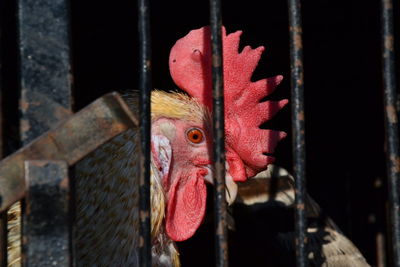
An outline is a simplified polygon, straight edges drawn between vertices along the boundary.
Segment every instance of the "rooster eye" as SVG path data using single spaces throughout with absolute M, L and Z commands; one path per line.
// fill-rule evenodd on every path
M 199 144 L 199 143 L 203 142 L 204 138 L 204 134 L 203 134 L 202 130 L 201 130 L 197 128 L 191 128 L 193 129 L 189 129 L 186 134 L 189 141 L 195 144 Z

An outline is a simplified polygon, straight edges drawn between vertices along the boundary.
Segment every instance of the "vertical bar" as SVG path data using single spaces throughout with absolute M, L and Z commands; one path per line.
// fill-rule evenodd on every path
M 296 262 L 298 267 L 302 267 L 307 266 L 306 245 L 305 206 L 305 196 L 306 192 L 305 185 L 305 132 L 304 109 L 304 90 L 303 69 L 302 46 L 302 34 L 301 13 L 300 0 L 288 0 L 289 12 L 290 49 L 291 75 L 292 128 L 293 136 L 293 145 L 294 175 L 296 179 L 296 202 L 295 223 L 296 237 L 295 241 L 296 245 Z
M 52 0 L 19 0 L 18 12 L 19 14 L 19 32 L 21 92 L 20 108 L 21 114 L 21 126 L 20 130 L 24 145 L 49 129 L 64 118 L 64 113 L 59 111 L 59 109 L 71 109 L 72 104 L 71 93 L 71 83 L 69 38 L 68 31 L 69 27 L 68 14 L 68 0 L 62 0 L 56 1 Z
M 43 267 L 58 266 L 71 266 L 70 228 L 69 203 L 69 190 L 68 167 L 66 162 L 62 161 L 52 161 L 38 160 L 38 161 L 25 161 L 25 176 L 28 189 L 26 197 L 26 219 L 23 226 L 24 237 L 23 241 L 24 261 L 24 266 L 39 266 Z
M 214 179 L 214 203 L 215 225 L 216 232 L 215 241 L 216 266 L 223 267 L 228 267 L 228 258 L 227 225 L 226 221 L 227 217 L 227 205 L 225 199 L 225 160 L 224 121 L 224 102 L 223 67 L 222 31 L 221 0 L 210 0 L 210 14 L 211 36 L 212 60 L 212 75 L 213 97 L 213 128 L 214 134 L 213 139 L 213 143 Z
M 381 0 L 381 16 L 382 38 L 381 42 L 382 48 L 382 67 L 384 98 L 385 113 L 386 156 L 388 183 L 389 203 L 390 228 L 392 243 L 393 266 L 400 267 L 400 238 L 399 189 L 400 167 L 398 121 L 396 107 L 396 84 L 394 59 L 395 61 L 394 46 L 393 23 L 393 2 L 390 0 Z
M 22 144 L 25 145 L 52 127 L 65 118 L 72 105 L 71 89 L 72 79 L 70 68 L 69 27 L 69 11 L 68 0 L 18 0 L 18 24 L 20 63 L 20 86 L 21 90 L 20 105 L 20 129 Z M 27 223 L 32 219 L 23 215 L 22 224 Z
M 145 267 L 151 267 L 151 250 L 150 207 L 150 149 L 151 127 L 151 114 L 150 101 L 152 85 L 151 76 L 151 48 L 150 25 L 150 11 L 149 0 L 138 0 L 138 10 L 139 52 L 139 61 L 140 67 L 139 88 L 141 93 L 140 98 L 140 136 L 141 140 L 140 161 L 140 198 L 139 202 L 140 216 L 140 241 L 139 245 L 140 251 L 140 266 Z

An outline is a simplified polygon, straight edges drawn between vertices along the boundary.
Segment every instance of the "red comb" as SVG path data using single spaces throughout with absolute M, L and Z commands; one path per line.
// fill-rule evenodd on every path
M 238 53 L 241 31 L 227 35 L 224 27 L 222 28 L 223 50 L 225 122 L 226 148 L 226 157 L 229 164 L 229 172 L 236 181 L 244 181 L 249 177 L 266 168 L 268 164 L 273 162 L 274 158 L 264 154 L 271 154 L 280 139 L 286 136 L 286 133 L 270 130 L 265 130 L 258 128 L 261 124 L 269 120 L 289 101 L 285 100 L 260 102 L 261 99 L 273 92 L 275 88 L 282 80 L 282 75 L 253 82 L 250 80 L 264 49 L 262 46 L 254 49 L 247 45 L 240 53 Z M 171 75 L 176 84 L 192 96 L 197 98 L 211 110 L 212 106 L 212 93 L 210 31 L 208 26 L 192 31 L 187 35 L 176 42 L 170 53 L 169 64 Z

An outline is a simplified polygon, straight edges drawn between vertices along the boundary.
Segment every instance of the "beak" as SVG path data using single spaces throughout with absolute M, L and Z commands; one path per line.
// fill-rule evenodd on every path
M 234 182 L 232 177 L 229 173 L 229 165 L 230 164 L 226 163 L 226 174 L 225 178 L 226 200 L 229 206 L 230 205 L 235 201 L 237 195 L 238 189 L 238 185 Z M 213 179 L 213 173 L 212 171 L 213 167 L 212 165 L 208 165 L 205 167 L 208 171 L 207 175 L 203 178 L 209 183 L 214 184 Z

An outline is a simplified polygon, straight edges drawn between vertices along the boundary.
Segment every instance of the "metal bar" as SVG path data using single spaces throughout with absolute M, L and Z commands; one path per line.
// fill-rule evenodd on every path
M 61 119 L 65 118 L 66 111 L 71 109 L 72 102 L 71 93 L 71 85 L 69 37 L 68 32 L 69 28 L 68 11 L 68 1 L 39 0 L 35 1 L 27 0 L 18 0 L 19 26 L 19 36 L 21 79 L 21 99 L 20 103 L 21 117 L 21 126 L 20 130 L 23 144 L 27 144 L 35 138 L 51 128 Z
M 213 95 L 213 130 L 214 132 L 213 141 L 214 181 L 214 203 L 215 225 L 216 232 L 215 241 L 216 266 L 223 267 L 228 267 L 228 248 L 227 215 L 227 204 L 225 200 L 225 159 L 224 118 L 224 96 L 223 73 L 223 63 L 222 32 L 222 13 L 220 0 L 210 0 L 210 14 L 211 36 L 212 60 L 212 73 Z
M 300 0 L 288 0 L 289 12 L 290 49 L 291 75 L 291 92 L 293 145 L 294 175 L 296 183 L 296 202 L 295 223 L 296 237 L 295 241 L 296 247 L 296 262 L 298 267 L 308 266 L 306 254 L 306 224 L 305 204 L 306 190 L 305 186 L 306 182 L 305 169 L 305 132 L 304 99 L 303 59 L 302 54 L 303 49 L 302 44 L 302 34 L 301 13 Z
M 400 267 L 400 219 L 399 208 L 400 204 L 399 193 L 400 166 L 398 120 L 396 108 L 396 86 L 395 67 L 394 63 L 395 59 L 394 48 L 393 21 L 393 2 L 390 0 L 381 0 L 381 24 L 382 38 L 381 42 L 382 48 L 382 68 L 384 96 L 386 140 L 386 155 L 388 184 L 389 202 L 390 224 L 392 246 L 393 266 Z
M 151 267 L 151 231 L 150 220 L 151 216 L 150 197 L 150 163 L 151 117 L 151 111 L 150 102 L 152 86 L 151 69 L 151 48 L 150 25 L 150 9 L 149 0 L 138 0 L 138 21 L 139 43 L 139 65 L 140 74 L 139 78 L 140 100 L 140 186 L 139 190 L 140 194 L 139 206 L 140 212 L 140 242 L 139 246 L 140 252 L 140 266 L 145 267 Z
M 25 177 L 28 188 L 25 203 L 25 209 L 23 229 L 23 266 L 71 266 L 71 238 L 70 195 L 70 191 L 68 173 L 68 164 L 64 161 L 54 161 L 38 160 L 38 161 L 25 161 Z
M 51 0 L 18 0 L 18 24 L 20 63 L 20 86 L 21 90 L 20 105 L 20 130 L 22 145 L 27 144 L 69 116 L 72 104 L 70 63 L 68 1 L 64 0 L 55 1 Z M 42 266 L 39 261 L 36 266 Z M 23 221 L 27 218 L 23 215 Z
M 12 204 L 24 196 L 26 190 L 24 176 L 24 160 L 46 159 L 53 160 L 64 160 L 71 166 L 102 144 L 119 134 L 129 129 L 138 125 L 137 120 L 127 105 L 117 93 L 110 93 L 97 100 L 83 109 L 55 128 L 47 132 L 24 147 L 0 162 L 0 211 L 4 210 Z

